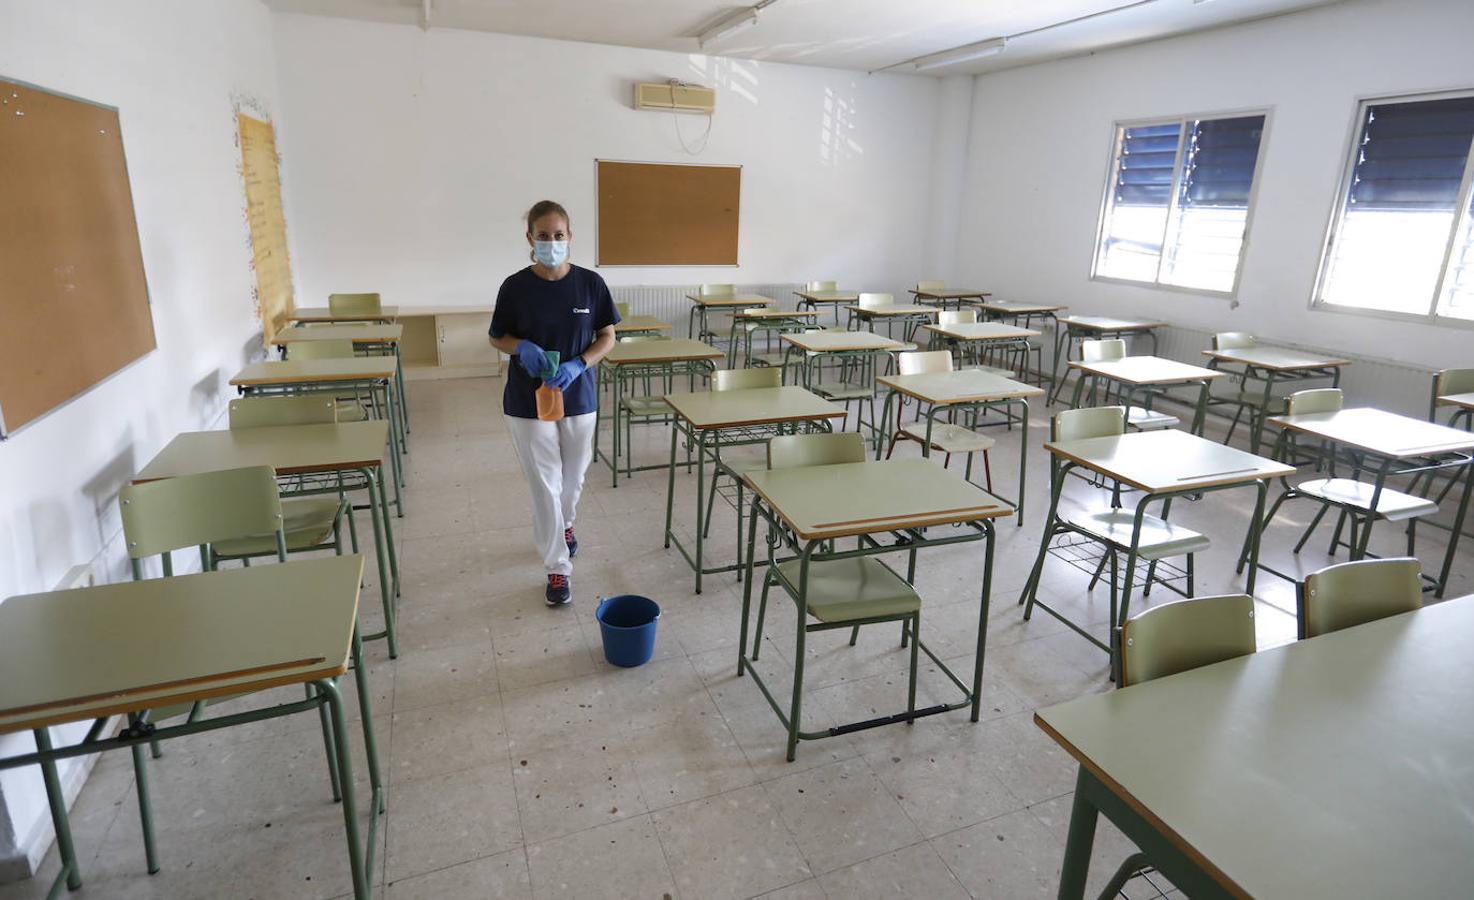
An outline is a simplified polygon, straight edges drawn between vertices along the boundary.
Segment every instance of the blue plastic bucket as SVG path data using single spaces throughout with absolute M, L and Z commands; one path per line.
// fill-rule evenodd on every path
M 609 663 L 623 667 L 636 667 L 648 661 L 653 654 L 657 625 L 661 612 L 659 605 L 651 599 L 636 595 L 620 595 L 600 600 L 595 614 L 600 624 L 605 656 Z

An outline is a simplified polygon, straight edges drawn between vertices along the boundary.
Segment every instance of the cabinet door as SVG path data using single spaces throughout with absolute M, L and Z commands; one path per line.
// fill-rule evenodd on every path
M 441 367 L 466 366 L 496 366 L 499 362 L 499 353 L 488 344 L 489 313 L 467 313 L 463 314 L 441 314 L 436 316 L 439 345 L 439 359 Z

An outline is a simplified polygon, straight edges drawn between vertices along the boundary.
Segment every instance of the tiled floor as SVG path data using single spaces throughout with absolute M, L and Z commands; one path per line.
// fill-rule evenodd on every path
M 735 677 L 740 585 L 730 576 L 714 576 L 699 596 L 679 555 L 661 548 L 665 474 L 645 473 L 613 490 L 601 464 L 591 471 L 578 522 L 580 549 L 572 608 L 545 609 L 540 569 L 528 543 L 528 500 L 499 412 L 500 380 L 413 382 L 408 515 L 397 523 L 404 580 L 398 661 L 379 643 L 369 647 L 374 713 L 389 793 L 373 880 L 389 898 L 526 897 L 1020 898 L 1053 896 L 1068 819 L 1075 767 L 1031 722 L 1035 707 L 1108 688 L 1105 655 L 1041 612 L 1026 624 L 1015 601 L 1037 548 L 1048 487 L 1044 416 L 1037 409 L 1030 435 L 1030 501 L 1025 525 L 1000 524 L 985 670 L 984 720 L 974 726 L 961 712 L 801 745 L 796 763 L 784 762 L 781 726 L 749 679 Z M 349 892 L 339 807 L 331 803 L 316 717 L 305 716 L 171 742 L 151 770 L 164 871 L 146 876 L 128 755 L 106 754 L 77 802 L 73 823 L 86 883 L 79 897 L 336 897 Z M 893 712 L 904 704 L 906 659 L 893 626 L 867 628 L 854 649 L 836 631 L 809 638 L 805 726 Z M 981 562 L 975 546 L 930 551 L 917 580 L 925 604 L 922 636 L 959 671 L 970 671 Z M 618 670 L 604 662 L 593 610 L 596 596 L 627 592 L 651 595 L 664 606 L 655 660 L 640 669 Z M 1199 566 L 1199 592 L 1238 590 L 1231 566 L 1253 496 L 1246 490 L 1178 504 L 1173 516 L 1215 537 Z M 1041 594 L 1105 630 L 1105 589 L 1085 592 L 1088 576 L 1051 559 Z M 1257 625 L 1262 646 L 1294 636 L 1291 586 L 1262 576 Z M 760 665 L 778 685 L 788 678 L 794 644 L 791 606 L 775 605 Z M 1308 511 L 1292 508 L 1265 540 L 1266 554 L 1281 567 L 1323 565 L 1323 537 L 1297 561 L 1286 551 Z M 1092 891 L 1132 848 L 1106 823 L 1097 835 Z M 1001 432 L 991 465 L 1001 492 L 1014 493 L 1020 434 Z M 640 459 L 653 462 L 669 451 L 666 434 L 649 428 L 636 439 Z M 719 555 L 732 553 L 734 515 L 721 507 L 712 546 Z M 939 673 L 924 666 L 921 703 L 953 699 Z M 677 522 L 690 533 L 692 478 L 679 476 Z M 0 887 L 0 900 L 42 896 L 42 879 Z M 1471 554 L 1462 552 L 1450 596 L 1470 593 Z M 1136 879 L 1126 889 L 1131 898 L 1160 896 L 1171 887 Z M 377 628 L 377 587 L 365 589 L 365 626 Z M 1426 559 L 1442 558 L 1437 536 L 1421 539 Z M 1072 479 L 1070 499 L 1089 499 L 1092 488 Z M 359 746 L 359 795 L 366 791 Z

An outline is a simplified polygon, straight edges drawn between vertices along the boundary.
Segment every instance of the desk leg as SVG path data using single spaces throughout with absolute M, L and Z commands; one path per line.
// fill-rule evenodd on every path
M 1049 545 L 1055 533 L 1058 506 L 1067 469 L 1059 465 L 1057 458 L 1051 460 L 1051 499 L 1039 552 L 1025 586 L 1019 597 L 1018 604 L 1025 606 L 1023 620 L 1028 621 L 1031 615 L 1043 566 L 1048 553 Z
M 1192 434 L 1202 436 L 1205 425 L 1205 419 L 1210 387 L 1210 381 L 1204 380 L 1201 384 L 1198 400 L 1191 429 Z
M 618 470 L 621 448 L 622 432 L 621 428 L 623 389 L 623 374 L 620 367 L 615 367 L 612 376 L 613 380 L 612 399 L 613 412 L 612 417 L 612 439 L 613 453 L 610 460 L 612 480 L 612 487 L 617 488 L 618 484 Z
M 1261 444 L 1261 434 L 1269 414 L 1269 407 L 1272 400 L 1272 386 L 1275 375 L 1274 371 L 1270 370 L 1265 372 L 1264 383 L 1264 392 L 1261 399 L 1261 406 L 1256 410 L 1251 410 L 1250 421 L 1252 432 L 1250 436 L 1250 452 L 1257 455 Z
M 1260 480 L 1256 482 L 1256 505 L 1249 526 L 1248 541 L 1249 573 L 1246 579 L 1245 592 L 1252 597 L 1254 592 L 1263 529 L 1265 525 L 1264 510 L 1269 486 L 1267 481 Z
M 369 504 L 376 549 L 376 558 L 382 605 L 385 618 L 385 633 L 391 659 L 397 658 L 397 639 L 395 623 L 395 607 L 394 590 L 386 559 L 386 530 L 389 518 L 387 506 L 384 501 L 385 491 L 379 480 L 379 471 L 372 469 L 363 469 L 369 492 Z M 384 522 L 380 521 L 381 512 Z
M 1474 491 L 1474 461 L 1465 462 L 1465 484 L 1448 541 L 1448 545 L 1440 572 L 1439 580 L 1435 590 L 1435 597 L 1441 599 L 1444 595 L 1453 562 L 1466 517 L 1469 504 L 1471 491 Z
M 1025 504 L 1025 492 L 1027 480 L 1027 458 L 1028 446 L 1031 441 L 1029 433 L 1029 424 L 1030 408 L 1026 399 L 1019 399 L 1014 401 L 1021 409 L 1022 430 L 1020 444 L 1020 451 L 1018 501 L 1016 515 L 1017 520 L 1016 525 L 1022 528 Z
M 370 840 L 366 853 L 361 839 L 352 774 L 352 755 L 342 699 L 335 679 L 324 679 L 316 683 L 317 689 L 326 697 L 332 723 L 341 782 L 344 788 L 342 792 L 342 807 L 355 900 L 370 900 L 372 888 L 369 872 L 372 867 L 374 824 L 377 818 L 371 819 Z
M 1068 345 L 1074 335 L 1067 325 L 1064 329 L 1057 329 L 1054 351 L 1054 361 L 1051 373 L 1051 381 L 1052 393 L 1046 397 L 1046 405 L 1057 402 L 1064 380 L 1061 371 L 1061 365 L 1068 356 Z
M 706 496 L 705 489 L 705 462 L 706 444 L 708 432 L 701 429 L 696 438 L 696 473 L 697 477 L 696 498 L 695 545 L 694 549 L 695 565 L 695 594 L 701 594 L 702 586 Z M 717 477 L 714 472 L 713 478 Z
M 399 399 L 399 406 L 403 432 L 408 435 L 410 428 L 408 413 L 407 394 L 401 358 L 398 345 L 394 344 L 394 353 L 396 364 L 396 382 Z
M 1083 900 L 1099 812 L 1087 799 L 1090 777 L 1082 765 L 1078 773 L 1058 893 L 1059 900 Z
M 1356 546 L 1352 548 L 1351 560 L 1359 560 L 1365 558 L 1368 547 L 1371 533 L 1377 517 L 1375 511 L 1379 504 L 1380 496 L 1384 487 L 1391 463 L 1390 458 L 1383 460 L 1381 465 L 1378 469 L 1372 493 L 1369 501 L 1368 512 Z M 1449 546 L 1453 546 L 1452 535 Z M 1356 522 L 1353 516 L 1352 523 Z
M 674 488 L 677 451 L 681 429 L 679 422 L 673 422 L 671 430 L 671 439 L 668 472 L 667 497 L 664 536 L 664 548 L 669 550 L 672 540 L 673 510 Z
M 42 773 L 55 832 L 59 856 L 62 868 L 49 896 L 55 896 L 63 873 L 69 890 L 76 890 L 83 886 L 71 834 L 64 793 L 60 784 L 55 761 L 48 755 L 54 750 L 47 727 L 34 729 L 33 734 L 37 749 L 44 757 L 39 763 Z
M 985 533 L 985 561 L 980 600 L 980 616 L 976 643 L 970 715 L 970 721 L 974 723 L 979 722 L 986 636 L 991 596 L 991 584 L 996 530 L 991 519 L 983 522 Z M 920 637 L 917 633 L 913 638 L 912 688 L 914 692 L 915 672 L 915 647 L 920 645 Z M 913 565 L 915 557 L 913 549 L 912 557 Z M 914 696 L 911 708 L 914 712 Z
M 354 676 L 365 746 L 365 752 L 373 795 L 375 799 L 372 815 L 382 813 L 384 809 L 376 738 L 367 670 L 363 657 L 360 629 L 355 625 L 352 636 L 351 651 L 354 668 Z M 352 782 L 339 780 L 342 791 L 352 792 L 353 788 Z

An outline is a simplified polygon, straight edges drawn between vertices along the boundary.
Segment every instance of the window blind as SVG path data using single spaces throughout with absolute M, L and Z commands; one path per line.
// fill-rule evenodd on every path
M 1368 106 L 1348 199 L 1348 209 L 1452 211 L 1456 208 L 1465 165 L 1474 135 L 1474 96 L 1433 101 L 1391 103 Z

